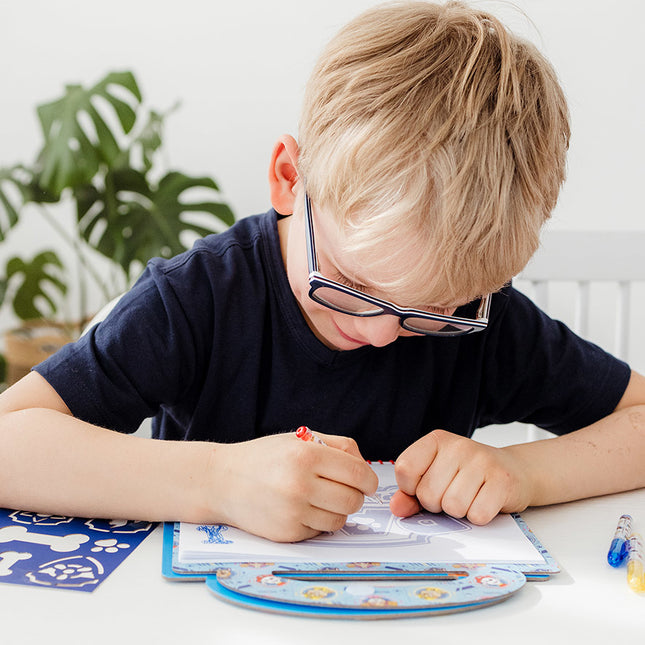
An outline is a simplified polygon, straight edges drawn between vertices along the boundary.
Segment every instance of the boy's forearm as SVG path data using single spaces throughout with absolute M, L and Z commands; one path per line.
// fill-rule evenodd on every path
M 0 506 L 55 514 L 148 520 L 175 520 L 200 521 L 213 510 L 205 508 L 204 502 L 208 497 L 204 488 L 209 479 L 207 472 L 211 451 L 216 450 L 216 444 L 160 441 L 125 435 L 92 426 L 68 415 L 50 409 L 30 409 L 5 414 L 0 419 Z
M 639 405 L 616 412 L 588 427 L 557 438 L 510 446 L 504 449 L 523 462 L 531 481 L 533 494 L 529 505 L 544 505 L 645 487 L 645 406 Z

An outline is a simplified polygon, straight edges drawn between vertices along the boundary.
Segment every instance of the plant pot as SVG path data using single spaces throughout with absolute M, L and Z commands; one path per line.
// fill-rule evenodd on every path
M 34 321 L 25 323 L 22 327 L 7 331 L 4 337 L 7 374 L 7 384 L 11 385 L 27 374 L 35 366 L 53 354 L 64 345 L 76 339 L 68 328 L 60 324 L 46 321 Z

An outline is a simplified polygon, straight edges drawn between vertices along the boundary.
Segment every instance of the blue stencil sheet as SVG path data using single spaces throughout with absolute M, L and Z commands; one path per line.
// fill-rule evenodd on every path
M 0 582 L 91 592 L 114 571 L 154 528 L 155 524 L 147 522 L 79 518 L 0 509 Z

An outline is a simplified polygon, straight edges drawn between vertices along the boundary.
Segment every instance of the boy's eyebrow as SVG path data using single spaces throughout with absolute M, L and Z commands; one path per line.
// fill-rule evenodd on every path
M 339 265 L 336 257 L 331 257 L 328 253 L 324 253 L 324 255 L 334 271 L 340 276 L 355 286 L 378 292 L 382 290 L 382 285 L 368 278 L 358 276 L 354 273 L 345 269 Z M 388 296 L 388 294 L 384 294 L 381 298 L 404 307 L 418 308 L 451 309 L 456 309 L 484 296 L 478 296 L 468 299 L 461 299 L 455 302 L 439 305 L 426 302 L 420 303 L 416 306 L 412 304 L 416 300 L 424 300 L 415 297 L 410 294 L 410 298 L 404 297 L 404 301 L 400 298 Z
M 376 288 L 376 284 L 368 279 L 359 278 L 356 274 L 340 266 L 335 255 L 333 256 L 328 252 L 323 252 L 324 256 L 331 266 L 331 267 L 338 275 L 355 284 L 369 288 Z
M 371 280 L 366 280 L 350 274 L 349 272 L 342 270 L 337 266 L 333 267 L 337 273 L 337 274 L 349 282 L 358 286 L 369 288 L 376 288 L 376 284 L 370 281 Z
M 331 260 L 332 267 L 341 277 L 355 285 L 369 289 L 379 290 L 379 286 L 377 283 L 364 277 L 358 276 L 354 273 L 346 270 L 339 266 L 335 260 Z
M 467 304 L 472 300 L 461 300 L 455 303 L 444 304 L 440 305 L 428 303 L 423 303 L 414 307 L 414 305 L 403 301 L 399 298 L 385 297 L 383 299 L 390 301 L 401 306 L 406 306 L 414 308 L 430 308 L 439 310 L 456 309 Z M 379 291 L 380 287 L 376 283 L 369 280 L 364 280 L 353 277 L 339 267 L 332 261 L 332 265 L 337 274 L 356 286 L 362 287 Z M 411 298 L 410 303 L 414 302 L 415 298 Z

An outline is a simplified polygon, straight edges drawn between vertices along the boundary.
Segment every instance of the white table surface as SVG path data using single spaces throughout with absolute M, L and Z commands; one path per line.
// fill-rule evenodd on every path
M 637 528 L 645 534 L 645 489 L 626 493 L 526 511 L 522 516 L 561 566 L 562 572 L 547 582 L 531 582 L 511 598 L 495 606 L 457 614 L 416 618 L 367 621 L 316 619 L 274 615 L 231 606 L 212 597 L 203 583 L 171 582 L 161 577 L 162 527 L 158 527 L 92 594 L 0 583 L 0 643 L 15 645 L 38 643 L 107 644 L 122 643 L 219 643 L 229 645 L 238 643 L 330 645 L 353 642 L 398 645 L 426 642 L 465 643 L 476 645 L 507 643 L 616 643 L 616 639 L 630 639 L 627 644 L 645 643 L 645 600 L 627 587 L 625 568 L 613 569 L 606 563 L 606 552 L 620 513 L 632 513 Z

